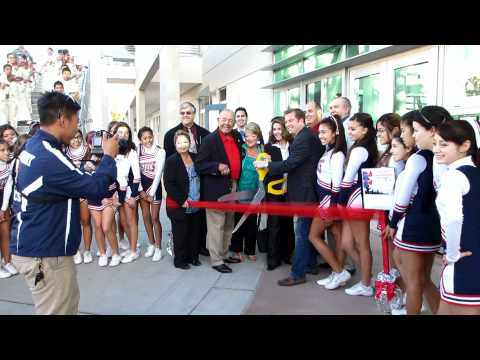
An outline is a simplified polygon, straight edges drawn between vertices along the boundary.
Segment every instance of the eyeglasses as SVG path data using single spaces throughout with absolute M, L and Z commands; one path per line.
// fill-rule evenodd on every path
M 180 112 L 180 115 L 190 115 L 193 113 L 191 111 L 188 111 L 184 112 Z
M 82 138 L 81 136 L 75 136 L 74 139 L 76 140 L 80 140 L 81 142 Z

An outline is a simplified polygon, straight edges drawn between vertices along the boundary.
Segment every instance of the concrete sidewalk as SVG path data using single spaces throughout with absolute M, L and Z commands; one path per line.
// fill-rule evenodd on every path
M 316 281 L 329 275 L 330 271 L 324 269 L 317 275 L 307 275 L 307 283 L 290 287 L 282 287 L 277 285 L 277 281 L 289 275 L 290 266 L 284 265 L 272 271 L 263 271 L 252 303 L 245 313 L 249 315 L 373 315 L 383 315 L 378 309 L 373 297 L 351 296 L 344 293 L 345 287 L 334 290 L 328 290 L 316 284 Z M 373 255 L 373 282 L 378 272 L 383 268 L 379 232 L 376 228 L 377 223 L 372 221 L 370 241 Z M 436 255 L 432 276 L 434 283 L 438 286 L 441 267 L 441 258 Z M 350 286 L 361 280 L 358 271 L 347 284 Z M 424 314 L 431 314 L 428 309 Z
M 276 282 L 289 274 L 290 266 L 285 265 L 269 272 L 265 270 L 265 254 L 259 254 L 256 262 L 246 262 L 232 265 L 233 274 L 221 274 L 211 269 L 208 257 L 199 257 L 203 265 L 186 271 L 174 268 L 172 258 L 166 254 L 160 262 L 154 263 L 151 259 L 142 257 L 130 264 L 122 264 L 115 268 L 101 268 L 97 266 L 98 257 L 92 264 L 82 264 L 77 267 L 81 294 L 80 314 L 140 314 L 211 315 L 262 314 L 342 315 L 347 314 L 380 315 L 373 298 L 347 296 L 342 289 L 330 291 L 318 286 L 315 281 L 328 275 L 329 271 L 323 270 L 319 275 L 307 276 L 308 283 L 292 287 L 279 287 Z M 0 279 L 0 314 L 34 314 L 31 296 L 22 276 L 15 276 L 8 279 Z M 372 223 L 371 240 L 374 257 L 374 275 L 381 269 L 381 249 L 376 224 Z M 170 225 L 162 208 L 163 248 L 165 253 L 166 241 Z M 441 258 L 437 257 L 431 279 L 438 283 Z M 143 254 L 147 242 L 142 221 L 139 225 Z M 352 284 L 360 279 L 358 272 L 349 283 Z
M 131 264 L 122 264 L 114 268 L 100 268 L 97 264 L 98 258 L 94 256 L 94 263 L 77 265 L 81 296 L 80 303 L 80 313 L 87 314 L 146 314 L 211 315 L 242 314 L 253 299 L 254 292 L 261 273 L 265 266 L 264 256 L 260 256 L 256 263 L 248 262 L 232 265 L 233 274 L 221 274 L 211 268 L 208 257 L 200 257 L 202 265 L 186 271 L 177 269 L 173 265 L 173 259 L 166 252 L 166 241 L 171 226 L 162 207 L 161 220 L 163 228 L 163 260 L 153 263 L 150 258 L 141 257 Z M 34 314 L 33 302 L 30 293 L 22 276 L 17 275 L 7 279 L 0 280 L 0 314 Z M 147 243 L 147 239 L 140 213 L 140 237 L 143 255 Z M 97 249 L 94 244 L 91 252 L 95 255 Z

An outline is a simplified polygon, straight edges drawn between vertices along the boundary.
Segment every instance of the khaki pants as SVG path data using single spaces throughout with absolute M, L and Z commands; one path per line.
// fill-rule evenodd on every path
M 51 257 L 37 258 L 12 255 L 12 261 L 14 265 L 24 277 L 32 295 L 37 315 L 74 315 L 78 313 L 80 294 L 76 274 L 76 270 L 72 256 Z M 35 287 L 35 278 L 39 271 L 40 262 L 42 265 L 42 270 L 44 274 L 44 279 L 39 281 Z
M 207 235 L 206 244 L 210 254 L 211 266 L 217 266 L 223 264 L 223 260 L 227 257 L 231 241 L 232 233 L 234 226 L 234 212 L 224 212 L 210 209 L 206 209 Z M 232 192 L 236 192 L 237 185 L 235 181 L 232 187 Z

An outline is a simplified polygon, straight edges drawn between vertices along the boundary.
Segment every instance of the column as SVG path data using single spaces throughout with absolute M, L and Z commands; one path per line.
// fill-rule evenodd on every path
M 137 89 L 136 94 L 136 99 L 135 97 L 136 105 L 135 107 L 136 111 L 136 119 L 134 129 L 131 130 L 135 133 L 142 127 L 145 126 L 145 94 L 143 90 Z
M 180 90 L 179 73 L 179 53 L 178 46 L 174 45 L 165 45 L 160 48 L 159 66 L 160 88 L 160 134 L 156 135 L 159 137 L 159 142 L 163 147 L 163 137 L 168 130 L 178 125 L 179 121 Z

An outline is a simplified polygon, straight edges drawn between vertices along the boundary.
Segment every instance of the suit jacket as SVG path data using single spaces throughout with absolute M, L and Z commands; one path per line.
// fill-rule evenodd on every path
M 168 158 L 165 163 L 163 176 L 164 178 L 164 185 L 167 192 L 167 197 L 175 202 L 181 207 L 188 198 L 189 188 L 189 180 L 187 171 L 184 163 L 179 154 L 176 152 Z M 181 219 L 185 218 L 185 208 L 171 208 L 167 206 L 166 210 L 167 214 L 170 218 Z M 196 158 L 196 154 L 190 153 L 192 159 L 194 162 Z
M 227 164 L 231 168 L 221 139 L 219 133 L 218 129 L 213 132 L 204 138 L 203 143 L 197 156 L 195 164 L 196 171 L 201 177 L 202 184 L 201 189 L 201 199 L 207 201 L 217 201 L 218 198 L 232 191 L 232 183 L 230 175 L 224 176 L 219 172 L 218 167 L 219 163 Z M 241 147 L 244 142 L 237 130 L 231 130 L 238 147 L 239 153 L 242 154 L 242 150 Z
M 284 173 L 288 173 L 288 182 L 287 201 L 292 202 L 317 202 L 316 187 L 316 171 L 318 163 L 325 150 L 318 137 L 311 132 L 307 127 L 304 127 L 295 137 L 289 148 L 289 156 L 287 160 L 283 161 L 272 161 L 269 165 L 269 172 L 271 176 L 279 175 Z
M 281 150 L 277 147 L 270 143 L 267 143 L 264 148 L 264 152 L 270 155 L 272 162 L 283 161 Z M 265 189 L 267 190 L 268 183 L 272 181 L 279 180 L 283 178 L 283 174 L 272 175 L 269 170 L 264 180 Z M 274 195 L 267 192 L 266 197 L 266 201 L 279 201 L 279 195 Z M 282 188 L 283 184 L 274 186 L 274 189 L 278 190 Z
M 167 158 L 177 152 L 176 151 L 174 141 L 174 136 L 177 130 L 183 129 L 183 125 L 180 123 L 179 125 L 171 129 L 165 134 L 164 139 L 164 147 L 166 154 L 166 158 Z M 198 152 L 203 142 L 205 137 L 211 133 L 208 130 L 202 127 L 197 124 L 195 124 L 197 132 L 197 135 L 195 140 L 197 149 L 197 153 Z

